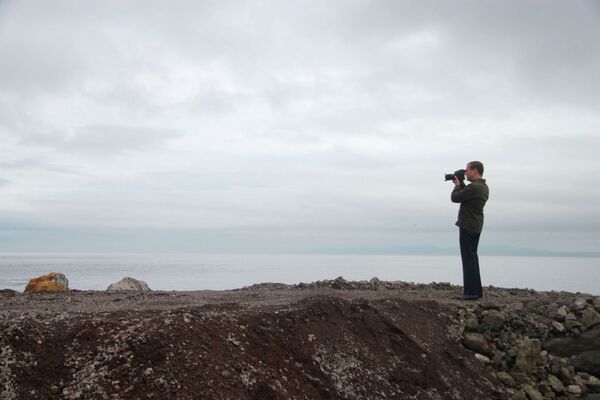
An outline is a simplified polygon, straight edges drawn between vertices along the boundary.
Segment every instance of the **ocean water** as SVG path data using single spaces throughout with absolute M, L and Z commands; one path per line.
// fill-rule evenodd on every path
M 111 284 L 126 276 L 146 281 L 152 290 L 217 290 L 239 288 L 261 282 L 297 283 L 336 278 L 340 275 L 349 280 L 366 280 L 376 277 L 383 280 L 399 280 L 418 283 L 447 282 L 454 284 L 462 284 L 461 264 L 459 256 L 353 255 L 287 255 L 225 254 L 80 254 L 0 253 L 0 287 L 23 291 L 29 279 L 51 272 L 62 272 L 68 277 L 70 288 L 82 290 L 104 290 Z M 480 256 L 482 282 L 484 286 L 490 285 L 509 288 L 528 288 L 538 290 L 560 290 L 600 295 L 600 258 Z

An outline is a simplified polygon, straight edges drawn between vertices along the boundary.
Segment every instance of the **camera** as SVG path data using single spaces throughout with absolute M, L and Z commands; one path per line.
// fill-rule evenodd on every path
M 455 177 L 459 179 L 460 181 L 464 181 L 465 180 L 465 176 L 466 170 L 462 169 L 460 169 L 451 174 L 446 174 L 445 177 L 445 181 L 453 181 Z

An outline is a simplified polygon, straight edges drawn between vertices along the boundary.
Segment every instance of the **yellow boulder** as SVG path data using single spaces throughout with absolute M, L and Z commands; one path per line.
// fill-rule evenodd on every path
M 68 280 L 65 275 L 61 273 L 52 272 L 50 273 L 30 280 L 25 289 L 25 292 L 63 292 L 69 290 L 68 285 Z

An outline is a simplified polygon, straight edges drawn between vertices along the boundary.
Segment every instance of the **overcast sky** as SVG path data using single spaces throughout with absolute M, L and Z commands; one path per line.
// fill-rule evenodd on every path
M 2 1 L 0 7 L 0 251 L 134 251 L 309 252 L 327 249 L 371 249 L 413 247 L 457 248 L 456 205 L 450 202 L 451 186 L 442 175 L 464 167 L 467 161 L 482 160 L 490 189 L 481 247 L 508 247 L 563 251 L 600 251 L 600 1 L 396 1 L 337 0 L 317 1 L 78 1 Z

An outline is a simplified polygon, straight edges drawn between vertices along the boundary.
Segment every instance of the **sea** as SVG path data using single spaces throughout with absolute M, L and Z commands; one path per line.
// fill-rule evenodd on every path
M 348 280 L 368 280 L 374 277 L 384 280 L 421 283 L 444 282 L 460 285 L 462 281 L 460 256 L 394 255 L 366 255 L 246 254 L 114 254 L 52 253 L 0 253 L 0 289 L 6 288 L 23 291 L 29 279 L 51 272 L 60 272 L 66 274 L 71 289 L 86 290 L 105 290 L 109 284 L 116 282 L 127 276 L 146 282 L 151 289 L 165 291 L 220 290 L 240 288 L 258 283 L 273 282 L 292 284 L 337 278 L 341 276 Z M 600 295 L 600 257 L 532 257 L 510 256 L 480 256 L 480 266 L 483 285 L 510 288 L 524 288 L 542 291 L 566 291 Z

